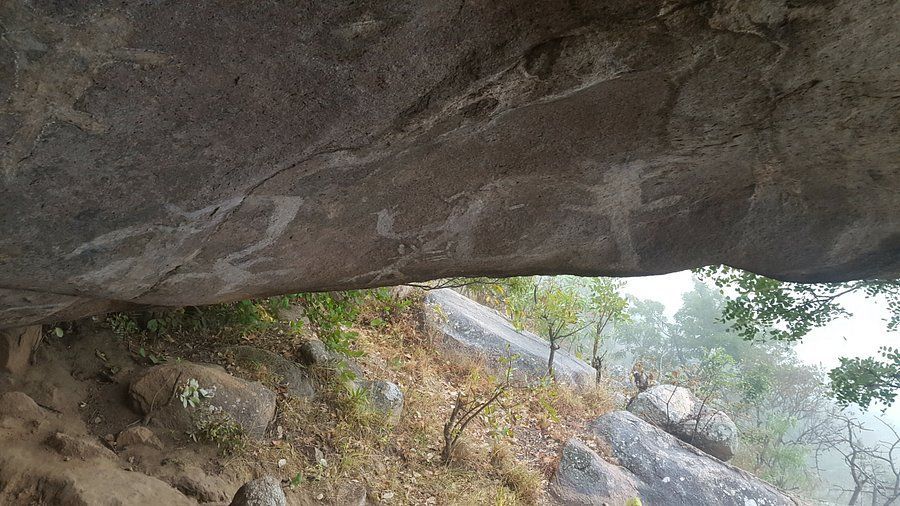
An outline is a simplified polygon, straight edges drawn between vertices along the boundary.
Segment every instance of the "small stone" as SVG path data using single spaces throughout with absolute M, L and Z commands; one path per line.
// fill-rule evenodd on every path
M 287 464 L 287 460 L 283 458 L 278 460 L 277 465 L 280 468 L 282 468 L 286 466 Z
M 128 447 L 129 446 L 142 445 L 160 449 L 163 447 L 162 443 L 153 432 L 150 428 L 143 426 L 134 426 L 126 429 L 119 433 L 116 442 L 120 445 Z

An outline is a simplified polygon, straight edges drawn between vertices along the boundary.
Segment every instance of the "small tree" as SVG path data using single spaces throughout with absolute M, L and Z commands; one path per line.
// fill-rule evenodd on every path
M 500 402 L 511 385 L 512 375 L 512 362 L 518 355 L 510 355 L 507 349 L 507 356 L 500 361 L 506 364 L 505 372 L 502 381 L 498 384 L 486 395 L 480 396 L 473 392 L 467 393 L 461 391 L 457 393 L 452 410 L 443 428 L 444 445 L 441 454 L 442 462 L 450 465 L 462 435 L 471 422 L 475 419 L 494 403 Z
M 566 284 L 558 278 L 538 278 L 531 283 L 530 290 L 520 289 L 513 293 L 509 300 L 509 313 L 518 328 L 531 328 L 549 341 L 548 376 L 552 378 L 556 351 L 560 348 L 563 341 L 572 337 L 585 328 L 590 326 L 591 322 L 584 324 L 580 318 L 585 306 L 573 284 Z
M 590 293 L 588 305 L 588 319 L 594 322 L 594 333 L 592 337 L 591 365 L 596 369 L 596 380 L 598 384 L 602 378 L 604 352 L 601 356 L 599 352 L 601 337 L 604 331 L 610 323 L 628 321 L 628 315 L 626 311 L 629 302 L 618 292 L 624 284 L 620 281 L 609 278 L 593 278 L 590 283 Z

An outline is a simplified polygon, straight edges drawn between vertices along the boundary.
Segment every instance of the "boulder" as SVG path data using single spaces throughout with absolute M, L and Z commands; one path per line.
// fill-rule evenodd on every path
M 249 346 L 234 346 L 223 349 L 225 353 L 229 355 L 240 365 L 251 369 L 256 367 L 263 366 L 271 373 L 275 374 L 278 380 L 286 389 L 287 393 L 295 397 L 306 399 L 314 398 L 316 392 L 315 383 L 311 377 L 307 368 L 269 351 Z
M 367 392 L 369 405 L 373 411 L 385 417 L 385 420 L 391 425 L 395 425 L 399 423 L 403 408 L 404 402 L 404 397 L 403 393 L 397 385 L 391 382 L 382 380 L 364 380 L 357 383 Z
M 891 93 L 900 76 L 895 2 L 754 0 L 569 2 L 545 0 L 284 3 L 268 9 L 253 1 L 120 2 L 4 0 L 0 6 L 6 36 L 0 54 L 0 327 L 71 319 L 128 304 L 190 306 L 282 293 L 369 287 L 460 275 L 550 273 L 621 275 L 660 274 L 710 264 L 727 264 L 798 282 L 897 277 L 900 272 L 897 147 L 898 109 Z
M 198 411 L 212 409 L 228 417 L 241 426 L 247 434 L 253 437 L 262 437 L 275 414 L 276 395 L 258 382 L 250 382 L 230 375 L 220 368 L 186 362 L 153 366 L 132 382 L 129 388 L 129 394 L 136 408 L 142 413 L 149 416 L 153 424 L 170 429 L 190 432 L 195 426 L 195 417 L 202 413 Z M 200 406 L 184 406 L 180 399 L 181 394 L 192 378 L 202 388 L 215 393 L 212 397 L 200 399 Z
M 436 338 L 436 342 L 449 352 L 469 356 L 480 356 L 484 358 L 487 366 L 497 372 L 505 371 L 505 357 L 515 356 L 512 362 L 513 371 L 516 377 L 530 381 L 541 379 L 546 376 L 549 356 L 549 343 L 528 331 L 517 331 L 501 314 L 450 289 L 430 290 L 425 297 L 426 306 L 425 317 L 426 325 Z M 588 386 L 595 383 L 595 369 L 561 348 L 556 353 L 554 361 L 554 378 L 558 381 L 572 385 Z
M 628 499 L 639 495 L 634 477 L 602 459 L 598 454 L 581 441 L 573 438 L 562 448 L 559 464 L 550 485 L 550 491 L 559 504 L 601 506 L 608 503 L 616 505 L 625 504 Z
M 159 449 L 163 447 L 162 443 L 150 428 L 142 426 L 134 426 L 126 429 L 119 433 L 116 439 L 117 445 L 125 448 L 135 446 L 141 445 Z
M 628 498 L 639 497 L 645 504 L 745 506 L 749 505 L 792 506 L 800 504 L 782 491 L 747 472 L 716 459 L 626 411 L 616 411 L 601 416 L 588 428 L 618 465 L 612 465 L 576 439 L 569 441 L 563 451 L 559 466 L 552 481 L 551 492 L 559 504 L 578 505 L 624 504 Z
M 229 506 L 287 506 L 287 501 L 280 482 L 275 478 L 271 476 L 265 476 L 244 484 L 236 493 Z
M 638 394 L 628 406 L 628 410 L 644 420 L 674 435 L 680 439 L 724 461 L 731 459 L 736 451 L 738 443 L 738 432 L 735 424 L 728 415 L 721 411 L 707 407 L 688 389 L 672 385 L 657 385 Z

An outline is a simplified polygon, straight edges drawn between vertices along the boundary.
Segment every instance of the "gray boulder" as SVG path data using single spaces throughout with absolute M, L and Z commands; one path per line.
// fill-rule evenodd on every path
M 561 461 L 551 484 L 551 493 L 561 505 L 582 505 L 623 504 L 629 497 L 640 497 L 645 504 L 659 505 L 780 506 L 800 504 L 777 488 L 742 470 L 713 458 L 626 411 L 615 411 L 602 416 L 590 425 L 590 431 L 607 447 L 611 457 L 618 462 L 618 466 L 608 463 L 595 452 L 576 440 L 569 441 L 563 451 Z
M 288 394 L 298 398 L 309 399 L 315 396 L 316 388 L 307 368 L 269 351 L 249 346 L 235 346 L 226 348 L 224 352 L 232 357 L 239 366 L 250 368 L 263 366 L 270 372 L 276 375 L 278 380 L 286 389 Z
M 500 361 L 508 354 L 518 356 L 511 362 L 516 376 L 529 381 L 539 379 L 546 375 L 549 352 L 548 342 L 529 332 L 519 332 L 499 313 L 449 289 L 430 290 L 425 297 L 426 306 L 425 317 L 426 324 L 446 350 L 466 355 L 479 354 L 485 358 L 487 367 L 502 371 L 506 366 Z M 584 386 L 594 384 L 596 375 L 594 368 L 560 348 L 556 353 L 554 361 L 554 379 L 565 383 Z
M 622 471 L 616 466 L 605 461 L 582 441 L 572 438 L 563 448 L 559 464 L 550 487 L 551 493 L 561 504 L 572 505 L 584 505 L 625 504 L 628 499 L 638 496 L 637 487 L 634 477 Z
M 257 382 L 251 382 L 232 376 L 218 367 L 183 362 L 156 366 L 147 370 L 130 385 L 129 394 L 136 408 L 151 418 L 151 423 L 169 429 L 181 431 L 191 431 L 195 426 L 196 417 L 203 414 L 203 410 L 213 410 L 239 424 L 247 434 L 253 437 L 262 437 L 275 414 L 275 394 Z M 190 379 L 196 380 L 200 387 L 214 392 L 214 396 L 202 399 L 198 406 L 184 406 L 179 398 Z
M 375 412 L 383 415 L 388 423 L 392 425 L 399 423 L 403 408 L 404 402 L 404 395 L 398 386 L 394 383 L 382 380 L 364 380 L 359 382 L 359 386 L 367 392 L 370 408 Z
M 277 479 L 271 476 L 265 476 L 244 484 L 236 493 L 229 506 L 287 506 L 287 500 L 280 483 Z
M 688 389 L 672 385 L 657 385 L 637 395 L 628 406 L 628 410 L 644 420 L 672 434 L 682 440 L 724 461 L 731 459 L 734 455 L 738 442 L 738 432 L 735 424 L 728 415 L 721 411 L 707 407 Z

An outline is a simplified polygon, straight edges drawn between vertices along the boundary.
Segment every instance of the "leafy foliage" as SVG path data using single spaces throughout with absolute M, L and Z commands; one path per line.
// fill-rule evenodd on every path
M 195 417 L 195 430 L 189 434 L 194 441 L 215 444 L 222 455 L 234 455 L 244 448 L 246 441 L 246 433 L 242 426 L 225 413 L 214 409 L 200 410 Z
M 715 266 L 697 270 L 699 274 L 714 281 L 724 291 L 735 294 L 727 299 L 722 316 L 742 338 L 750 340 L 768 338 L 794 342 L 806 336 L 810 331 L 838 318 L 851 315 L 840 303 L 840 298 L 851 293 L 859 293 L 869 298 L 882 297 L 886 302 L 890 315 L 887 321 L 887 329 L 892 331 L 900 328 L 900 280 L 864 280 L 842 283 L 807 284 L 783 282 L 725 266 Z M 854 403 L 866 408 L 875 400 L 889 406 L 895 401 L 900 382 L 900 357 L 895 349 L 886 348 L 881 350 L 881 358 L 842 358 L 840 366 L 829 373 L 835 397 L 844 405 Z
M 348 291 L 344 292 L 326 292 L 294 295 L 296 301 L 304 306 L 305 314 L 319 338 L 329 349 L 353 356 L 357 354 L 350 346 L 357 337 L 357 333 L 349 329 L 359 316 L 361 304 L 365 296 L 365 292 L 357 291 Z
M 550 351 L 548 363 L 548 376 L 552 378 L 555 353 L 561 346 L 560 342 L 571 338 L 591 324 L 582 322 L 581 315 L 587 305 L 575 287 L 557 278 L 534 278 L 530 285 L 522 285 L 517 291 L 513 292 L 507 302 L 508 311 L 516 327 L 533 330 L 548 340 L 550 345 Z
M 861 358 L 857 357 L 852 358 L 842 357 L 840 361 L 840 365 L 829 373 L 833 392 L 838 402 L 845 406 L 851 403 L 856 404 L 863 408 L 867 408 L 874 400 L 889 406 L 895 401 L 900 385 L 900 349 L 888 347 L 882 347 L 879 351 L 881 359 L 870 357 Z
M 768 335 L 775 339 L 793 341 L 801 339 L 813 329 L 823 326 L 837 318 L 848 316 L 849 312 L 839 303 L 839 298 L 853 292 L 862 293 L 869 297 L 884 296 L 892 313 L 887 325 L 889 330 L 896 330 L 900 324 L 900 280 L 863 280 L 845 283 L 830 283 L 808 284 L 784 282 L 725 266 L 711 266 L 696 271 L 701 276 L 712 280 L 718 287 L 735 292 L 734 296 L 728 298 L 722 316 L 744 339 L 755 339 Z
M 194 407 L 200 406 L 201 400 L 214 397 L 215 392 L 215 388 L 202 388 L 196 379 L 191 378 L 184 386 L 179 396 L 180 399 L 184 408 L 189 406 Z

